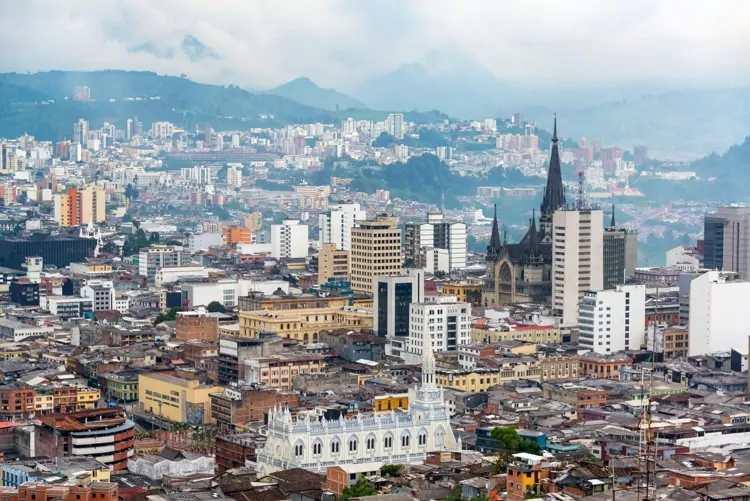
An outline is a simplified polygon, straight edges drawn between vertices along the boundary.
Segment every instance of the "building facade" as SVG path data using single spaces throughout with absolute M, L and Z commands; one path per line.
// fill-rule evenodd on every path
M 586 291 L 580 301 L 578 316 L 579 336 L 579 342 L 580 346 L 605 355 L 625 350 L 639 350 L 645 343 L 645 305 L 646 297 L 644 285 L 629 285 L 627 286 L 618 286 L 616 290 L 594 291 Z
M 423 252 L 428 252 L 433 249 L 442 249 L 448 252 L 447 268 L 438 267 L 435 271 L 442 271 L 447 273 L 466 268 L 467 262 L 468 245 L 467 228 L 465 223 L 448 221 L 442 212 L 428 213 L 426 223 L 407 223 L 404 228 L 404 251 L 405 261 L 413 267 L 424 267 L 424 263 L 420 263 Z
M 271 256 L 276 259 L 288 259 L 303 258 L 307 257 L 309 248 L 308 233 L 308 226 L 300 224 L 299 220 L 286 220 L 281 224 L 271 226 Z
M 190 251 L 180 246 L 154 245 L 140 250 L 138 263 L 139 275 L 146 277 L 150 280 L 154 280 L 158 269 L 160 268 L 187 267 L 191 264 L 192 260 Z
M 162 373 L 147 373 L 139 375 L 139 403 L 145 411 L 157 416 L 173 421 L 198 425 L 212 423 L 210 394 L 224 391 L 224 387 L 203 384 L 196 380 L 190 380 Z
M 727 207 L 718 209 L 715 213 L 706 214 L 704 218 L 704 268 L 714 270 L 740 273 L 740 277 L 744 279 L 750 278 L 750 208 L 744 207 Z
M 336 249 L 336 244 L 332 243 L 323 243 L 318 254 L 318 284 L 325 284 L 331 279 L 346 281 L 350 281 L 350 271 L 349 267 L 350 251 Z
M 609 227 L 604 230 L 603 237 L 603 281 L 605 289 L 613 289 L 622 284 L 634 276 L 637 260 L 637 233 L 623 228 L 617 228 L 615 218 L 615 209 L 613 205 L 612 210 L 612 218 Z
M 553 314 L 561 319 L 561 326 L 572 326 L 576 324 L 578 315 L 578 304 L 585 291 L 598 291 L 603 289 L 603 269 L 601 265 L 603 258 L 603 214 L 601 210 L 557 210 L 553 217 L 553 255 L 552 298 Z
M 409 390 L 409 411 L 396 413 L 395 411 L 329 419 L 312 413 L 299 413 L 295 420 L 288 409 L 274 409 L 269 416 L 267 441 L 257 460 L 259 475 L 263 475 L 290 468 L 302 468 L 319 473 L 334 465 L 353 465 L 377 462 L 388 464 L 422 463 L 430 451 L 452 451 L 458 446 L 449 422 L 450 418 L 442 389 L 435 385 L 435 361 L 431 349 L 424 349 L 421 386 Z
M 462 303 L 456 302 L 455 297 L 445 296 L 436 296 L 430 301 L 410 304 L 410 327 L 406 349 L 414 357 L 421 358 L 423 346 L 429 346 L 435 351 L 457 351 L 460 346 L 469 344 L 471 338 L 470 333 L 471 307 L 470 303 Z
M 351 285 L 354 292 L 372 293 L 373 277 L 380 275 L 399 275 L 402 270 L 401 229 L 397 227 L 397 218 L 385 216 L 378 216 L 372 221 L 361 221 L 358 226 L 352 229 L 352 240 L 350 258 Z
M 405 341 L 409 334 L 410 304 L 424 301 L 424 273 L 417 270 L 410 270 L 407 275 L 387 276 L 376 276 L 373 281 L 373 292 L 374 308 L 373 329 L 378 336 L 392 340 L 398 340 Z
M 351 229 L 359 222 L 367 219 L 367 215 L 366 211 L 362 210 L 359 203 L 345 203 L 329 206 L 329 211 L 319 216 L 319 243 L 321 248 L 328 243 L 334 244 L 336 250 L 347 251 L 351 250 Z

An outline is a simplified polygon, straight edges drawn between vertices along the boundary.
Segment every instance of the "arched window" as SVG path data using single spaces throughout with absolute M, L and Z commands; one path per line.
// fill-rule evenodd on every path
M 316 440 L 313 444 L 312 449 L 314 457 L 315 456 L 320 456 L 322 453 L 322 448 L 323 444 L 321 440 Z
M 427 434 L 425 430 L 420 430 L 420 431 L 418 435 L 418 445 L 421 446 L 426 446 L 427 444 Z
M 331 448 L 331 454 L 337 455 L 340 451 L 340 440 L 336 437 L 332 439 L 330 444 Z
M 401 436 L 401 446 L 404 447 L 409 447 L 410 442 L 410 438 L 409 434 L 405 432 Z
M 302 457 L 304 453 L 304 447 L 303 443 L 299 442 L 295 444 L 294 449 L 294 456 L 297 457 Z
M 440 426 L 436 429 L 435 434 L 435 446 L 439 447 L 443 447 L 444 446 L 445 436 L 445 431 L 443 427 L 444 426 Z
M 374 451 L 375 449 L 376 440 L 374 435 L 371 435 L 367 437 L 366 442 L 366 450 L 369 451 Z
M 388 450 L 392 449 L 393 445 L 393 435 L 389 433 L 385 435 L 383 443 L 384 450 Z
M 358 445 L 358 441 L 356 437 L 350 437 L 348 444 L 348 448 L 349 452 L 356 452 L 357 450 Z

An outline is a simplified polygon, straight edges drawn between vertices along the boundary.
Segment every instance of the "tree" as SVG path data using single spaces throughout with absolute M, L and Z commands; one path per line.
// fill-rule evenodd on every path
M 380 471 L 381 475 L 386 476 L 398 476 L 403 469 L 403 465 L 397 464 L 387 464 L 382 466 Z
M 152 232 L 149 239 L 151 243 L 158 243 L 160 239 L 160 236 L 158 232 Z
M 216 312 L 225 313 L 226 309 L 224 305 L 218 301 L 211 301 L 207 306 L 207 311 L 210 312 Z
M 159 313 L 156 317 L 154 321 L 153 325 L 157 325 L 160 323 L 167 321 L 171 321 L 175 320 L 177 311 L 180 311 L 180 308 L 176 307 L 171 309 L 165 313 Z
M 444 279 L 446 276 L 446 272 L 442 270 L 439 270 L 434 272 L 434 277 L 437 279 Z
M 364 475 L 361 475 L 354 485 L 344 488 L 340 501 L 347 501 L 354 498 L 374 495 L 378 493 L 373 487 L 371 487 L 367 479 Z
M 504 451 L 508 453 L 512 453 L 521 452 L 533 454 L 539 454 L 541 450 L 538 444 L 532 441 L 523 439 L 513 427 L 497 427 L 492 430 L 491 434 L 493 438 L 499 441 Z

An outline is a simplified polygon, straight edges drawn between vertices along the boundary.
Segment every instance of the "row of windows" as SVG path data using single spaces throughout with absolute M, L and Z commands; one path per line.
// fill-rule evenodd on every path
M 336 455 L 340 453 L 341 443 L 336 437 L 330 443 L 330 448 L 331 454 Z M 357 451 L 360 443 L 356 437 L 351 437 L 348 442 L 348 451 L 352 453 Z M 393 435 L 389 434 L 383 437 L 383 450 L 389 450 L 393 448 Z M 376 447 L 376 441 L 375 437 L 368 437 L 365 441 L 365 451 L 374 451 Z M 401 447 L 410 447 L 411 436 L 408 432 L 403 432 L 400 438 Z M 312 445 L 312 452 L 314 456 L 320 456 L 322 453 L 323 443 L 319 440 Z M 304 444 L 297 442 L 294 447 L 294 456 L 299 457 L 304 456 Z M 427 435 L 425 431 L 421 431 L 417 437 L 417 442 L 419 446 L 427 446 Z M 435 437 L 437 445 L 442 445 L 444 438 L 443 430 L 437 430 Z

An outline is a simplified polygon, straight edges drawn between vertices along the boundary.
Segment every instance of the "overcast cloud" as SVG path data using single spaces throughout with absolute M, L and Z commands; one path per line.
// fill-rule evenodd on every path
M 750 82 L 750 3 L 746 0 L 548 0 L 298 0 L 27 0 L 4 2 L 0 26 L 0 38 L 5 49 L 0 60 L 0 71 L 34 71 L 56 69 L 141 69 L 173 74 L 185 73 L 195 80 L 266 89 L 305 74 L 321 85 L 349 88 L 368 77 L 386 73 L 405 63 L 418 62 L 432 49 L 450 47 L 465 51 L 501 80 L 517 84 L 545 82 L 549 85 L 585 83 L 610 83 L 640 80 L 686 82 L 692 85 L 732 86 Z M 179 48 L 181 42 L 189 34 L 213 50 L 220 58 L 192 62 Z M 171 60 L 131 49 L 149 45 L 156 54 L 175 53 Z

